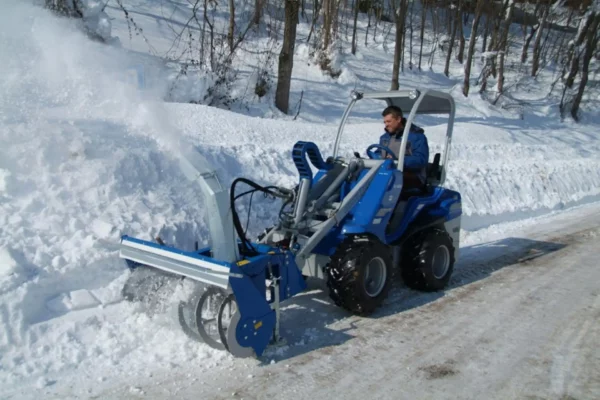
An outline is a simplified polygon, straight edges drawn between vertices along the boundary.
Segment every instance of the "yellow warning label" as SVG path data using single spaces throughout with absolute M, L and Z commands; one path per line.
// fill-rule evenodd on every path
M 259 321 L 254 324 L 255 330 L 259 329 L 263 324 L 262 321 Z
M 250 261 L 245 259 L 244 260 L 238 261 L 236 264 L 241 267 L 242 266 L 250 263 Z

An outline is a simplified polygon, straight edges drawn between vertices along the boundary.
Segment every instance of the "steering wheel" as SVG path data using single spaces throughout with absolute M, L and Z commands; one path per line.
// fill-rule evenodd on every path
M 375 148 L 377 149 L 384 150 L 387 154 L 391 155 L 393 160 L 397 160 L 398 159 L 394 152 L 390 149 L 388 147 L 377 144 L 372 144 L 367 148 L 366 153 L 370 159 L 378 159 L 381 157 L 378 155 L 376 155 L 370 151 Z

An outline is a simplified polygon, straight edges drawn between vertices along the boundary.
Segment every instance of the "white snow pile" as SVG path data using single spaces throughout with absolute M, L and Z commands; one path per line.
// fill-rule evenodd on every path
M 157 368 L 208 368 L 227 356 L 188 340 L 165 314 L 152 319 L 121 298 L 120 290 L 129 273 L 117 254 L 120 235 L 127 234 L 148 239 L 159 236 L 186 249 L 208 237 L 201 218 L 204 212 L 200 189 L 189 183 L 177 167 L 178 149 L 202 152 L 227 184 L 240 175 L 266 184 L 294 185 L 297 175 L 289 154 L 296 140 L 316 141 L 325 156 L 331 154 L 337 126 L 247 117 L 222 110 L 189 104 L 163 104 L 150 92 L 139 93 L 126 82 L 128 56 L 121 50 L 91 42 L 66 21 L 58 21 L 42 10 L 16 2 L 0 14 L 0 266 L 0 394 L 34 381 L 43 388 L 68 372 L 76 372 L 79 380 L 96 380 L 150 373 Z M 596 126 L 561 124 L 553 114 L 526 122 L 491 116 L 487 120 L 474 118 L 485 103 L 466 103 L 456 94 L 459 104 L 447 184 L 463 193 L 466 227 L 480 227 L 499 219 L 520 217 L 595 199 L 600 195 L 600 150 Z M 379 121 L 381 107 L 375 105 L 372 123 L 349 124 L 344 140 L 343 151 L 363 151 L 378 140 L 382 127 Z M 434 153 L 442 147 L 445 128 L 441 120 L 430 118 L 422 121 Z M 277 214 L 278 208 L 263 202 L 252 213 L 263 226 Z M 316 81 L 311 96 L 318 96 L 320 84 Z

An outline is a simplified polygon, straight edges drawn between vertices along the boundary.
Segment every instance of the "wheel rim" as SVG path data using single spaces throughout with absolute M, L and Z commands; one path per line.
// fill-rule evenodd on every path
M 370 297 L 374 297 L 380 294 L 384 287 L 387 277 L 387 271 L 386 266 L 384 260 L 380 257 L 376 257 L 371 260 L 367 265 L 365 271 L 364 287 L 366 292 Z
M 432 265 L 433 274 L 436 279 L 442 279 L 446 274 L 449 268 L 450 262 L 450 253 L 447 247 L 441 244 L 435 251 L 433 256 Z

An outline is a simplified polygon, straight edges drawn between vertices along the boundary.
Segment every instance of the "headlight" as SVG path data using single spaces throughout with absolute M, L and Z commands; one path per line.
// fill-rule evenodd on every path
M 362 93 L 358 92 L 353 90 L 351 93 L 351 98 L 354 100 L 360 100 L 362 97 Z

